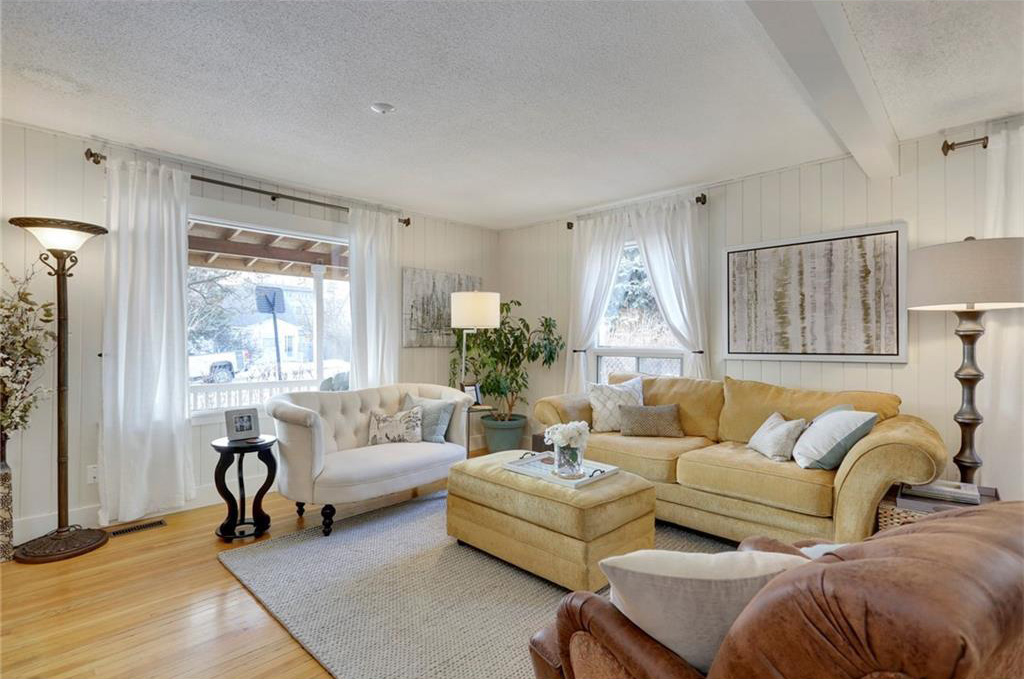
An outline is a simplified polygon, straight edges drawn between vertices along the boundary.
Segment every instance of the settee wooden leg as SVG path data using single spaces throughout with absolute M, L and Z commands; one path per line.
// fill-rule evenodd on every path
M 301 517 L 304 515 L 305 509 L 305 502 L 296 502 L 296 511 L 298 516 Z
M 321 513 L 323 521 L 322 522 L 322 529 L 323 535 L 327 536 L 331 534 L 332 530 L 333 518 L 336 512 L 335 508 L 331 504 L 327 504 L 322 507 Z

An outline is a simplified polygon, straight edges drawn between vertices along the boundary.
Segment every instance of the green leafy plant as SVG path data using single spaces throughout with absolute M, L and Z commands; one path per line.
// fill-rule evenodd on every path
M 481 330 L 467 335 L 466 373 L 472 376 L 479 385 L 481 394 L 496 400 L 499 406 L 494 418 L 509 421 L 529 384 L 528 365 L 539 361 L 545 368 L 553 365 L 565 347 L 565 342 L 558 332 L 556 320 L 545 316 L 540 318 L 538 327 L 534 328 L 523 318 L 513 315 L 513 311 L 522 306 L 518 300 L 511 300 L 500 304 L 500 324 L 498 328 Z M 457 383 L 461 360 L 462 330 L 456 330 L 456 348 L 451 352 L 450 367 L 450 381 L 453 386 Z
M 0 295 L 0 382 L 0 449 L 5 455 L 7 442 L 11 433 L 27 427 L 30 415 L 40 398 L 51 391 L 33 384 L 33 376 L 51 354 L 56 337 L 52 325 L 55 319 L 53 302 L 36 303 L 29 289 L 29 283 L 35 274 L 34 270 L 23 278 L 16 278 L 4 266 L 4 274 L 11 286 Z

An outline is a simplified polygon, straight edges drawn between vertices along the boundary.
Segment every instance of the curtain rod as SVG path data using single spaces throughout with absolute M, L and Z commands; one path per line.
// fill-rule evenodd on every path
M 707 205 L 707 197 L 706 193 L 701 193 L 694 198 L 695 203 L 702 205 Z M 569 231 L 573 229 L 575 225 L 573 221 L 566 221 L 566 227 Z
M 977 145 L 981 145 L 982 149 L 987 149 L 989 140 L 988 135 L 960 142 L 949 142 L 948 140 L 944 140 L 941 149 L 944 156 L 948 156 L 950 151 L 954 151 L 960 148 Z
M 191 175 L 192 180 L 240 190 L 267 196 L 273 201 L 283 199 L 321 207 L 340 210 L 346 213 L 350 211 L 349 207 L 339 205 L 265 190 L 225 181 L 196 175 Z M 91 148 L 87 148 L 84 155 L 86 159 L 98 165 L 107 160 L 107 156 L 101 153 L 93 151 Z M 411 218 L 398 218 L 399 223 L 407 227 L 411 225 Z

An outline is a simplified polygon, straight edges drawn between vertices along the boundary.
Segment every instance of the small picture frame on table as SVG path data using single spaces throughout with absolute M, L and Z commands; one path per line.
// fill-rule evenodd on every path
M 227 434 L 227 438 L 231 441 L 245 440 L 260 437 L 259 420 L 259 413 L 257 408 L 245 408 L 225 411 L 225 417 Z
M 461 386 L 464 393 L 474 399 L 473 405 L 481 405 L 481 397 L 479 385 L 475 383 L 471 384 L 462 384 Z

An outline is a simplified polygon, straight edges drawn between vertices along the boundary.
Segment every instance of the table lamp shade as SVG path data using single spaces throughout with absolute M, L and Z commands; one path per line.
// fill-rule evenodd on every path
M 463 329 L 476 328 L 497 328 L 500 323 L 500 294 L 495 292 L 453 292 L 451 296 L 451 327 Z
M 966 240 L 918 248 L 910 252 L 908 272 L 908 308 L 916 310 L 940 310 L 944 311 L 973 310 L 983 311 L 1024 306 L 1024 238 L 993 238 L 995 239 Z

